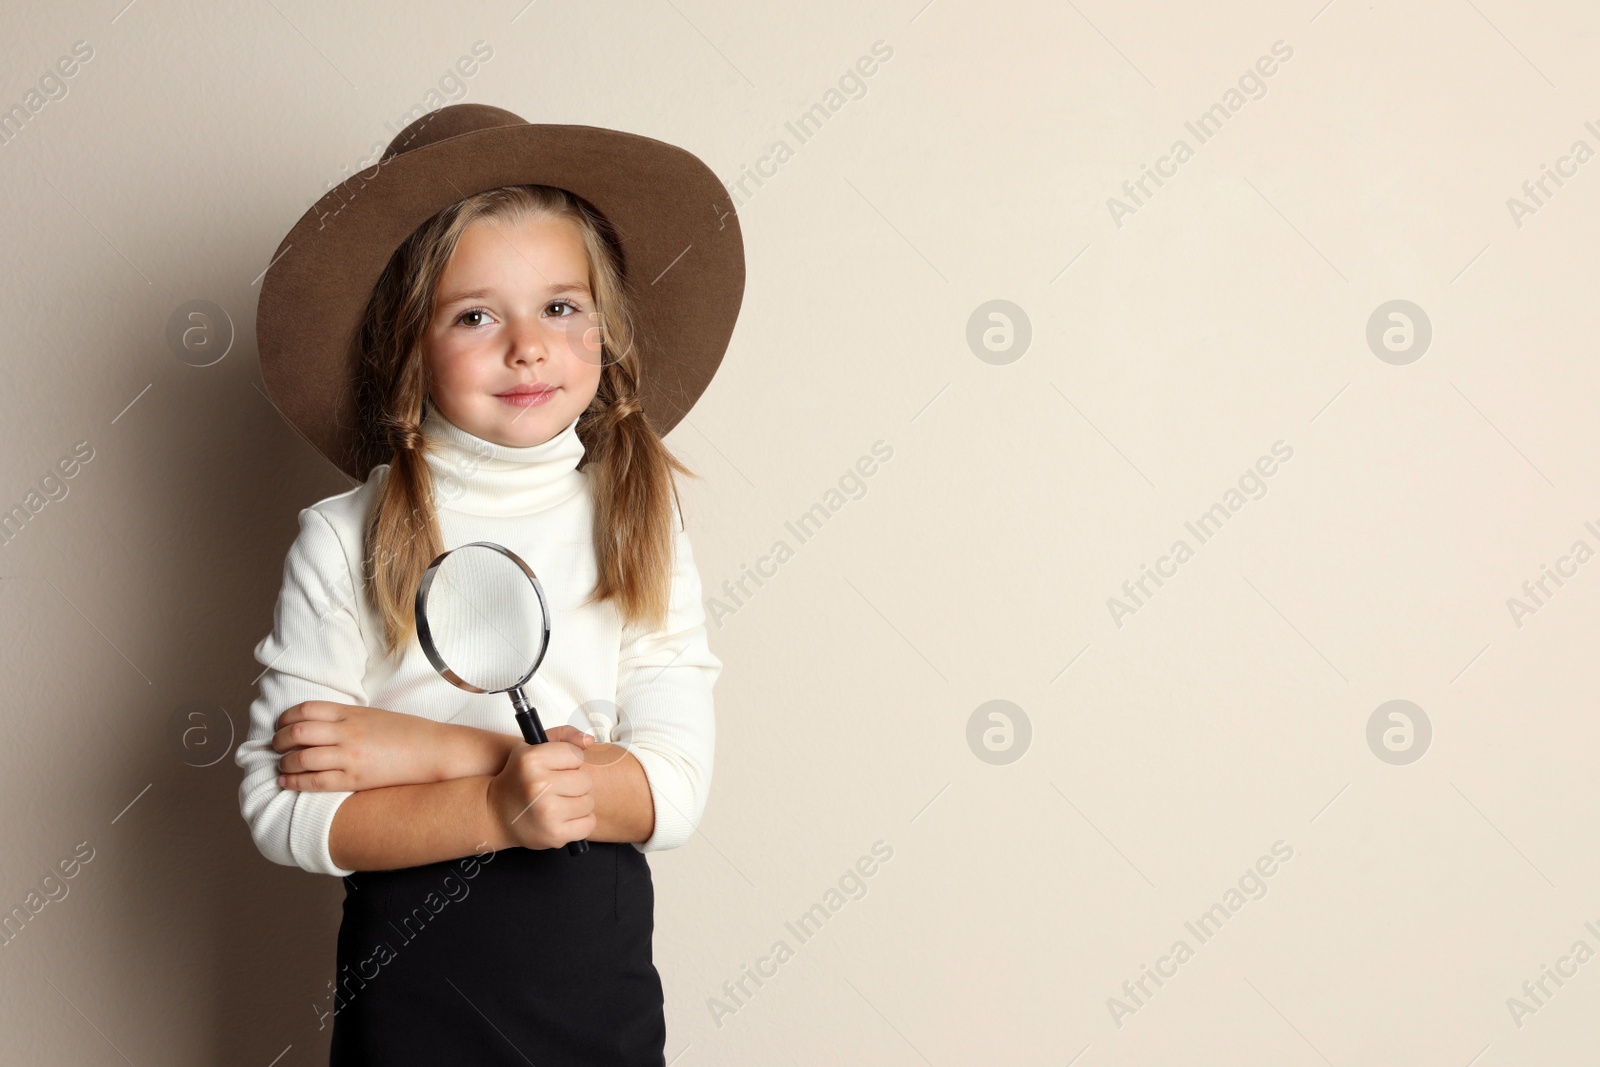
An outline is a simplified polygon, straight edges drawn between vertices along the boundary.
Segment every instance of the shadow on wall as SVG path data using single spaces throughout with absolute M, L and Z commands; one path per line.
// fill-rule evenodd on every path
M 268 630 L 299 508 L 349 485 L 285 423 L 257 388 L 253 345 L 236 345 L 226 358 L 202 368 L 173 357 L 159 334 L 130 323 L 129 335 L 151 338 L 114 359 L 149 376 L 108 406 L 97 402 L 78 427 L 63 419 L 60 452 L 78 459 L 69 483 L 0 546 L 0 635 L 12 664 L 0 760 L 13 812 L 31 812 L 7 829 L 8 877 L 0 885 L 0 961 L 16 1019 L 7 1026 L 7 1049 L 32 1046 L 103 1058 L 107 1042 L 136 1062 L 194 1063 L 275 1062 L 280 1065 L 326 1063 L 328 1028 L 314 1009 L 331 978 L 342 888 L 338 880 L 272 864 L 257 852 L 238 807 L 239 770 L 232 760 L 255 690 L 254 645 Z M 254 305 L 247 275 L 227 293 L 214 293 L 236 316 Z M 110 293 L 126 283 L 109 262 L 85 288 Z M 152 1018 L 149 1007 L 183 1005 L 183 1018 Z
M 204 729 L 203 754 L 182 717 L 169 730 L 170 747 L 181 764 L 216 761 L 207 767 L 179 767 L 205 784 L 195 786 L 195 801 L 216 817 L 213 825 L 193 842 L 198 849 L 209 844 L 226 868 L 215 872 L 220 907 L 213 968 L 221 998 L 217 1006 L 216 1062 L 270 1062 L 283 1053 L 276 1066 L 326 1064 L 333 1020 L 326 1008 L 344 889 L 342 880 L 272 863 L 258 852 L 237 804 L 242 773 L 231 756 L 250 725 L 248 715 L 262 669 L 252 655 L 255 646 L 271 629 L 286 554 L 298 531 L 298 512 L 311 503 L 350 488 L 353 483 L 322 456 L 276 411 L 261 389 L 253 342 L 237 361 L 229 378 L 235 416 L 216 427 L 214 440 L 226 442 L 230 462 L 217 464 L 196 481 L 215 487 L 203 504 L 215 534 L 206 540 L 215 550 L 197 568 L 208 587 L 219 590 L 217 625 L 209 627 L 211 662 L 227 665 L 206 689 L 189 694 L 225 710 L 226 716 Z M 227 751 L 219 750 L 226 731 Z

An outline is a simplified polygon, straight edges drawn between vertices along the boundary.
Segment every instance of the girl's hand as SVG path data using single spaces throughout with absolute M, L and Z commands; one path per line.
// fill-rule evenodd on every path
M 279 762 L 281 788 L 305 791 L 357 791 L 391 785 L 431 783 L 459 777 L 496 775 L 503 767 L 509 752 L 522 743 L 516 737 L 383 709 L 325 701 L 304 701 L 280 715 L 272 747 L 283 755 Z M 595 743 L 593 738 L 565 723 L 547 730 L 547 737 L 585 747 Z
M 570 727 L 557 727 L 546 732 L 551 741 L 540 745 L 519 744 L 510 754 L 503 769 L 488 783 L 487 798 L 491 814 L 512 842 L 528 849 L 548 849 L 590 837 L 597 825 L 591 773 L 585 768 L 584 745 L 557 739 L 557 730 L 570 729 L 592 744 L 593 739 Z
M 292 706 L 279 717 L 271 747 L 281 753 L 279 785 L 283 788 L 308 791 L 356 791 L 391 785 L 432 782 L 451 777 L 445 764 L 455 749 L 444 724 L 422 717 L 370 707 L 314 699 Z

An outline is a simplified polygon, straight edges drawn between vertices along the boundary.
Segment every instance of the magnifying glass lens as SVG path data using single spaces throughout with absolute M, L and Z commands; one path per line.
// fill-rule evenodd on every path
M 545 630 L 539 597 L 527 574 L 511 559 L 499 551 L 479 545 L 467 545 L 452 551 L 440 562 L 426 597 L 425 616 L 435 652 L 461 680 L 486 693 L 506 691 L 518 685 L 540 659 Z

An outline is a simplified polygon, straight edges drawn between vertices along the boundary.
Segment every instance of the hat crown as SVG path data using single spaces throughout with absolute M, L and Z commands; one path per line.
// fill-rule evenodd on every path
M 507 126 L 528 124 L 526 120 L 507 110 L 489 105 L 476 103 L 464 103 L 445 106 L 418 118 L 404 128 L 389 144 L 380 160 L 382 164 L 402 154 L 458 135 Z

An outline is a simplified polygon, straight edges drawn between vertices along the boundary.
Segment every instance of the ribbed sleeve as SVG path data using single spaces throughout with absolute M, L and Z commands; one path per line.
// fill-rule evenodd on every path
M 362 679 L 367 652 L 355 611 L 355 592 L 346 558 L 332 526 L 320 512 L 308 507 L 299 513 L 300 530 L 287 555 L 271 633 L 256 645 L 254 657 L 266 670 L 260 679 L 258 696 L 251 705 L 248 737 L 236 749 L 235 762 L 246 772 L 239 791 L 240 808 L 258 848 L 271 861 L 317 873 L 344 876 L 354 872 L 334 865 L 329 852 L 329 834 L 336 810 L 352 792 L 304 792 L 282 789 L 277 783 L 279 754 L 270 747 L 279 715 L 299 702 L 316 699 L 365 706 Z
M 635 848 L 644 853 L 683 845 L 695 830 L 705 807 L 712 776 L 715 731 L 712 690 L 723 666 L 708 646 L 700 579 L 682 522 L 675 533 L 672 587 L 667 619 L 662 629 L 646 633 L 640 627 L 624 628 L 617 686 L 618 724 L 611 740 L 627 748 L 639 760 L 647 776 L 655 813 L 653 833 Z

